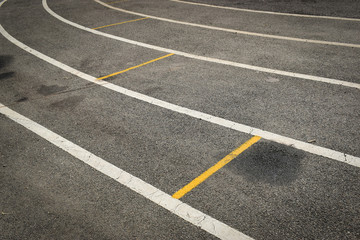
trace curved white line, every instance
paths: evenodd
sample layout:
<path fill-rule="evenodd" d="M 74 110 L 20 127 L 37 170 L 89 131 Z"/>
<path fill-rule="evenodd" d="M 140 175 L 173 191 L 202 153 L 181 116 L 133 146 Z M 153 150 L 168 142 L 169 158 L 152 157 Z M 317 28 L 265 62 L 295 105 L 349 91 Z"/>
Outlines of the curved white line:
<path fill-rule="evenodd" d="M 8 0 L 2 0 L 4 1 L 0 2 L 0 8 L 4 3 Z"/>
<path fill-rule="evenodd" d="M 79 71 L 73 68 L 47 56 L 33 49 L 22 43 L 7 33 L 0 23 L 0 32 L 4 37 L 17 46 L 37 57 L 55 66 L 81 78 L 109 89 L 133 98 L 162 108 L 198 119 L 241 132 L 252 135 L 256 135 L 268 140 L 282 144 L 308 152 L 317 155 L 332 159 L 358 167 L 360 167 L 360 158 L 330 149 L 314 145 L 287 137 L 235 122 L 184 107 L 164 101 L 136 92 L 102 80 L 98 80 L 94 77 Z"/>
<path fill-rule="evenodd" d="M 295 14 L 278 12 L 255 10 L 239 8 L 229 7 L 214 5 L 199 3 L 185 1 L 179 0 L 170 0 L 170 1 L 187 4 L 202 6 L 215 8 L 231 10 L 247 12 L 256 13 L 266 14 L 277 15 L 289 16 L 298 17 L 313 18 L 317 18 L 335 20 L 354 21 L 360 21 L 360 19 L 354 18 L 337 17 L 327 16 L 315 15 Z"/>
<path fill-rule="evenodd" d="M 45 10 L 50 14 L 61 21 L 77 28 L 102 36 L 116 40 L 135 45 L 155 50 L 174 54 L 189 58 L 210 62 L 241 68 L 274 74 L 291 77 L 309 80 L 344 86 L 354 88 L 360 89 L 360 84 L 334 79 L 303 74 L 290 72 L 279 70 L 261 67 L 239 63 L 230 61 L 207 57 L 201 56 L 166 48 L 161 47 L 136 41 L 105 33 L 103 32 L 91 29 L 70 21 L 60 16 L 51 10 L 48 6 L 46 0 L 41 1 Z"/>
<path fill-rule="evenodd" d="M 343 43 L 337 42 L 326 41 L 306 39 L 289 37 L 274 35 L 257 33 L 232 29 L 223 28 L 211 26 L 180 21 L 164 18 L 154 16 L 140 13 L 126 10 L 124 9 L 118 8 L 105 3 L 99 0 L 93 0 L 96 2 L 111 9 L 119 11 L 126 13 L 154 19 L 158 20 L 163 21 L 174 23 L 190 26 L 203 28 L 208 29 L 221 31 L 234 33 L 253 36 L 268 38 L 284 40 L 301 42 L 319 44 L 338 46 L 347 47 L 360 48 L 360 44 Z"/>

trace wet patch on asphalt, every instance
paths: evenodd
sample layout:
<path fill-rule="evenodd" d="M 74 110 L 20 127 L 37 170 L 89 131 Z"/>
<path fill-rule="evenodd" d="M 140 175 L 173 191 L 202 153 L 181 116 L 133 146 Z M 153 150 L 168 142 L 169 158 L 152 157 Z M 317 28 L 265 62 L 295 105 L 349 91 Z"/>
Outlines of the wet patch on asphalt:
<path fill-rule="evenodd" d="M 263 182 L 275 185 L 285 185 L 296 180 L 299 171 L 301 167 L 301 161 L 305 155 L 302 151 L 276 143 L 265 141 L 260 141 L 240 155 L 236 159 L 226 166 L 230 170 L 244 176 L 248 180 L 252 182 Z"/>

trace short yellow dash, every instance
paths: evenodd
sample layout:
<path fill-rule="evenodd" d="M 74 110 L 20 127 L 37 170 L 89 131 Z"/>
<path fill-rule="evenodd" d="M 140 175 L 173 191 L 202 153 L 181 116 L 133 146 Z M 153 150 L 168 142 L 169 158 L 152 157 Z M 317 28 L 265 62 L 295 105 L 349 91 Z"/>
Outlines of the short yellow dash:
<path fill-rule="evenodd" d="M 179 199 L 194 188 L 204 181 L 213 174 L 227 164 L 252 145 L 261 139 L 262 138 L 258 136 L 254 136 L 246 142 L 236 149 L 234 150 L 229 154 L 213 166 L 196 178 L 177 192 L 173 194 L 173 198 Z"/>
<path fill-rule="evenodd" d="M 117 75 L 128 71 L 148 64 L 165 58 L 171 56 L 175 54 L 172 53 L 170 54 L 168 54 L 164 56 L 157 58 L 141 64 L 136 66 L 131 67 L 127 69 L 117 72 L 101 77 L 97 78 L 97 80 L 101 80 Z"/>
<path fill-rule="evenodd" d="M 141 18 L 127 21 L 116 23 L 108 25 L 98 27 L 94 28 L 91 29 L 95 29 L 94 30 L 108 27 L 122 24 L 127 23 L 133 22 L 141 20 L 147 19 L 150 17 L 144 17 L 146 18 Z"/>

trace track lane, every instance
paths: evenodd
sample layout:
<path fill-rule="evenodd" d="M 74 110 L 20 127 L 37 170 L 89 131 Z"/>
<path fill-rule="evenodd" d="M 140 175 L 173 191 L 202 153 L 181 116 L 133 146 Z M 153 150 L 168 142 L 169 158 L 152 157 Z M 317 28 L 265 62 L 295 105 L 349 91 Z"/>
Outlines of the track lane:
<path fill-rule="evenodd" d="M 272 69 L 261 67 L 240 63 L 219 59 L 201 56 L 196 55 L 171 49 L 156 46 L 149 44 L 128 39 L 105 33 L 82 26 L 78 24 L 65 19 L 51 10 L 48 6 L 46 0 L 43 0 L 43 5 L 45 9 L 53 16 L 63 22 L 73 26 L 80 29 L 99 35 L 109 38 L 143 47 L 164 52 L 171 53 L 182 56 L 194 59 L 221 64 L 252 70 L 264 72 L 297 78 L 316 81 L 323 82 L 355 88 L 360 89 L 360 84 L 335 79 L 320 77 L 304 74 L 284 71 L 280 70 Z"/>
<path fill-rule="evenodd" d="M 299 27 L 298 21 L 290 19 L 284 21 L 283 18 L 272 24 L 268 18 L 260 19 L 258 15 L 255 22 L 263 22 L 258 26 L 244 27 L 250 30 L 247 31 L 210 25 L 195 23 L 187 21 L 176 20 L 171 17 L 168 18 L 164 17 L 160 17 L 153 15 L 145 14 L 141 12 L 133 11 L 111 5 L 99 0 L 93 0 L 96 2 L 108 8 L 125 13 L 167 22 L 216 31 L 220 31 L 246 35 L 253 37 L 268 38 L 283 41 L 293 41 L 308 44 L 315 44 L 355 48 L 360 48 L 360 40 L 355 34 L 359 26 L 357 22 L 351 23 L 355 26 L 348 26 L 351 24 L 341 25 L 329 31 L 328 27 L 323 26 L 313 29 L 316 25 L 312 22 L 308 24 L 309 32 L 304 27 L 304 22 Z M 163 13 L 164 14 L 172 16 L 180 12 L 184 11 L 188 12 L 187 17 L 196 16 L 200 10 L 190 13 L 195 10 L 189 7 L 189 11 L 185 9 L 175 10 L 174 14 L 170 14 L 168 10 Z M 333 38 L 339 38 L 342 40 L 334 41 L 326 40 L 326 31 L 332 32 Z M 178 9 L 174 6 L 158 8 L 156 4 L 154 11 L 161 11 L 161 9 Z M 249 23 L 249 16 L 245 16 L 243 20 L 235 20 L 236 23 Z M 308 39 L 301 36 L 296 37 L 292 37 L 299 32 L 306 32 L 303 34 L 308 36 Z M 217 14 L 210 14 L 201 18 L 208 19 Z M 223 19 L 221 20 L 212 20 L 216 22 L 230 22 L 232 21 Z M 285 27 L 284 33 L 290 32 L 292 33 L 282 35 L 278 33 L 283 31 Z M 258 32 L 254 32 L 252 28 L 259 29 Z M 351 42 L 347 42 L 347 39 L 351 39 Z M 146 7 L 142 9 L 148 11 Z M 328 26 L 332 28 L 332 23 Z M 338 34 L 340 30 L 343 34 Z M 261 29 L 266 29 L 265 31 L 261 31 Z M 344 34 L 346 38 L 342 38 Z M 151 8 L 151 5 L 147 7 Z M 349 27 L 351 27 L 351 32 Z"/>
<path fill-rule="evenodd" d="M 333 238 L 338 238 L 343 234 L 349 237 L 356 237 L 356 232 L 345 223 L 356 223 L 356 211 L 350 206 L 356 206 L 357 180 L 357 168 L 340 164 L 329 159 L 306 157 L 299 161 L 291 160 L 289 164 L 289 168 L 282 168 L 285 163 L 280 161 L 278 170 L 273 165 L 268 168 L 279 174 L 274 180 L 276 184 L 286 180 L 286 185 L 281 186 L 275 185 L 269 186 L 269 180 L 273 175 L 269 172 L 261 179 L 262 174 L 252 176 L 238 170 L 246 166 L 256 167 L 261 173 L 261 166 L 253 164 L 251 155 L 246 158 L 244 163 L 236 161 L 241 166 L 231 165 L 224 172 L 207 182 L 204 188 L 199 189 L 194 195 L 189 195 L 190 198 L 184 200 L 195 204 L 206 203 L 200 207 L 215 214 L 215 215 L 237 226 L 242 225 L 246 232 L 258 238 L 281 236 L 294 239 L 306 236 L 316 238 L 323 236 L 329 236 Z M 114 116 L 114 109 L 119 110 L 129 104 L 129 108 L 123 110 L 127 117 L 136 116 L 135 112 L 131 109 L 132 105 L 128 102 L 117 94 L 104 94 L 101 98 L 108 98 L 115 102 L 113 107 L 105 108 L 103 104 L 109 101 L 95 97 L 102 89 L 98 89 L 88 98 L 93 100 L 86 105 L 84 101 L 80 106 L 88 105 L 87 109 L 102 109 L 105 118 L 90 114 L 86 111 L 82 112 L 84 122 L 91 122 L 88 119 L 96 119 L 95 128 L 89 123 L 87 128 L 81 128 L 87 133 L 84 137 L 85 141 L 81 145 L 89 145 L 99 153 L 105 147 L 119 146 L 119 142 L 111 146 L 111 135 L 107 136 L 110 144 L 98 146 L 100 142 L 98 138 L 101 132 L 93 129 L 102 129 L 100 126 L 117 126 L 120 117 Z M 76 133 L 80 128 L 76 117 L 70 117 L 74 114 L 68 114 L 69 110 L 53 109 L 52 114 L 46 114 L 46 105 L 54 102 L 56 107 L 66 106 L 60 102 L 65 99 L 57 98 L 32 108 L 30 104 L 24 105 L 24 103 L 15 106 L 19 109 L 42 121 L 50 120 L 52 126 L 75 139 L 79 139 Z M 287 151 L 281 147 L 273 146 L 275 151 L 261 151 L 269 148 L 256 149 L 254 160 L 264 155 L 257 152 L 267 152 L 266 156 Z M 331 220 L 339 220 L 340 224 L 332 225 L 325 225 L 318 214 L 331 213 Z M 148 74 L 145 68 L 138 72 L 133 72 L 128 76 L 135 80 L 142 74 Z M 203 134 L 199 140 L 209 133 L 213 133 L 213 128 L 201 130 Z M 187 125 L 181 125 L 173 134 L 178 134 L 185 129 Z M 182 173 L 178 180 L 191 177 L 191 174 Z M 40 71 L 47 69 L 39 60 L 35 60 L 36 64 L 41 66 Z M 56 121 L 56 116 L 51 117 L 55 112 L 58 117 L 60 113 L 64 121 Z M 209 155 L 220 155 L 228 153 L 214 151 Z M 197 129 L 189 129 L 188 134 L 193 136 Z M 316 214 L 311 215 L 309 209 L 314 209 Z M 198 141 L 194 140 L 189 146 L 196 145 Z M 116 127 L 109 132 L 118 133 Z M 51 79 L 55 76 L 50 73 L 47 78 Z M 143 111 L 145 105 L 141 105 L 139 112 Z M 174 120 L 174 114 L 169 114 L 170 119 Z M 295 217 L 299 220 L 294 223 L 291 219 Z M 259 177 L 257 185 L 252 181 Z M 313 223 L 310 229 L 306 223 Z M 346 191 L 335 192 L 338 188 Z M 59 73 L 55 68 L 49 67 L 55 72 Z M 166 149 L 156 149 L 155 153 Z M 322 204 L 323 199 L 327 199 L 326 204 Z M 335 196 L 328 195 L 323 192 L 331 193 Z M 346 212 L 346 218 L 340 214 Z M 301 229 L 308 229 L 305 234 Z M 124 154 L 119 150 L 117 155 Z M 154 110 L 150 107 L 146 112 Z M 258 214 L 254 216 L 254 208 Z M 154 180 L 161 175 L 155 175 Z M 333 209 L 339 209 L 334 214 Z M 346 202 L 341 198 L 345 196 Z M 81 109 L 76 108 L 76 113 Z M 140 120 L 139 127 L 143 124 Z M 149 145 L 145 150 L 150 150 Z M 287 203 L 284 199 L 291 200 Z M 143 117 L 145 119 L 152 114 Z M 235 184 L 229 186 L 229 182 Z M 246 193 L 246 197 L 240 193 Z M 264 195 L 270 197 L 264 199 Z M 345 204 L 337 204 L 341 201 Z M 228 209 L 232 209 L 229 215 Z M 143 226 L 141 230 L 147 230 Z M 329 227 L 334 231 L 328 231 Z M 145 151 L 142 155 L 147 156 Z M 69 128 L 74 130 L 69 132 Z M 316 194 L 312 193 L 316 189 Z M 239 205 L 240 200 L 243 205 Z M 170 140 L 166 137 L 165 141 Z M 169 178 L 174 177 L 170 174 Z M 66 82 L 71 84 L 70 80 Z M 249 212 L 243 209 L 249 209 Z M 158 153 L 156 156 L 161 157 Z M 226 190 L 223 186 L 227 186 Z M 171 66 L 176 67 L 176 64 Z M 286 169 L 290 172 L 284 171 Z"/>
<path fill-rule="evenodd" d="M 311 153 L 349 164 L 360 168 L 360 158 L 333 150 L 303 142 L 283 136 L 273 133 L 242 124 L 231 121 L 194 110 L 186 108 L 173 104 L 136 92 L 130 90 L 111 83 L 105 82 L 87 74 L 79 71 L 73 68 L 55 60 L 35 50 L 30 48 L 17 40 L 7 33 L 4 28 L 0 24 L 0 33 L 10 41 L 24 50 L 49 63 L 83 79 L 131 97 L 151 104 L 157 106 L 192 117 L 199 119 L 241 132 L 253 135 L 257 135 L 265 139 L 290 146 Z"/>
<path fill-rule="evenodd" d="M 76 72 L 76 71 L 75 70 L 75 72 Z M 236 122 L 236 119 L 235 120 Z M 309 145 L 310 145 L 310 144 L 309 143 Z"/>
<path fill-rule="evenodd" d="M 265 14 L 276 15 L 291 16 L 295 17 L 316 18 L 345 21 L 360 21 L 360 19 L 356 18 L 336 17 L 329 16 L 315 15 L 294 14 L 282 12 L 278 12 L 264 11 L 248 9 L 241 8 L 229 7 L 218 5 L 214 5 L 201 3 L 188 1 L 176 0 L 170 0 L 170 1 L 187 4 L 201 6 L 216 8 L 223 9 L 238 11 L 248 12 Z"/>
<path fill-rule="evenodd" d="M 218 239 L 167 211 L 161 207 L 108 177 L 96 171 L 82 162 L 28 130 L 0 114 L 1 143 L 0 147 L 2 160 L 0 188 L 1 192 L 0 200 L 3 214 L 0 220 L 0 226 L 4 227 L 2 233 L 3 238 L 10 239 L 36 239 L 40 238 L 59 239 L 72 239 L 81 237 L 89 239 L 116 239 L 120 236 L 126 238 L 156 238 L 167 239 L 172 238 L 187 239 L 191 238 L 202 239 Z M 37 103 L 31 103 L 32 107 L 36 107 Z"/>
<path fill-rule="evenodd" d="M 350 0 L 343 0 L 342 2 L 334 1 L 330 4 L 326 1 L 309 1 L 305 2 L 301 0 L 281 1 L 270 1 L 265 4 L 262 0 L 246 0 L 239 2 L 235 2 L 231 0 L 185 0 L 187 1 L 196 3 L 200 3 L 218 5 L 229 7 L 252 9 L 262 11 L 268 11 L 285 12 L 295 14 L 303 14 L 319 16 L 319 15 L 326 16 L 338 17 L 351 18 L 355 18 L 360 19 L 360 15 L 359 6 L 356 1 Z"/>

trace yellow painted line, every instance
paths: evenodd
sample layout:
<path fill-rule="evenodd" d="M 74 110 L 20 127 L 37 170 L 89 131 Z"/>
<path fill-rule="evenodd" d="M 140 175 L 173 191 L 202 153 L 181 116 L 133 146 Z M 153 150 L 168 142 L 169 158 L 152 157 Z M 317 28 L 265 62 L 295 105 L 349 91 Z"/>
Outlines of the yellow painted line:
<path fill-rule="evenodd" d="M 234 150 L 229 154 L 213 166 L 196 178 L 177 192 L 173 194 L 173 198 L 179 199 L 194 188 L 204 181 L 213 174 L 231 161 L 248 148 L 261 139 L 262 138 L 258 136 L 254 136 L 246 142 L 236 149 Z"/>
<path fill-rule="evenodd" d="M 101 80 L 117 75 L 128 71 L 148 64 L 165 58 L 171 56 L 175 54 L 172 53 L 170 54 L 168 54 L 164 56 L 157 58 L 141 64 L 136 66 L 134 66 L 124 70 L 110 74 L 99 78 L 97 78 L 97 80 Z"/>
<path fill-rule="evenodd" d="M 108 27 L 122 24 L 127 23 L 133 22 L 141 20 L 147 19 L 150 17 L 143 17 L 145 18 L 141 18 L 127 21 L 116 23 L 108 25 L 98 27 L 94 28 L 91 29 L 95 29 L 94 30 Z"/>

